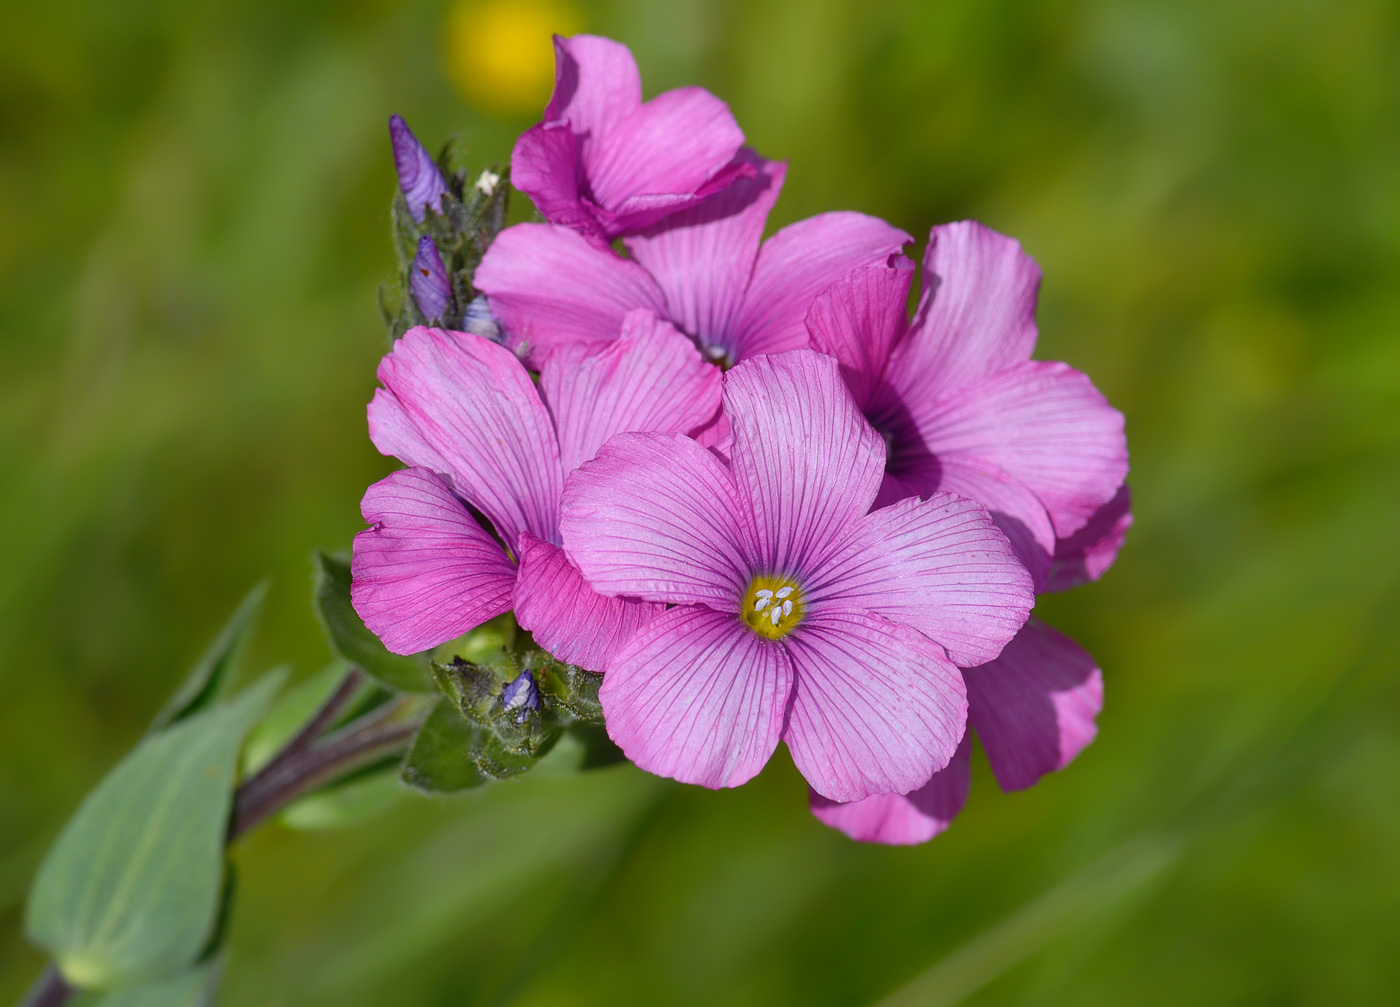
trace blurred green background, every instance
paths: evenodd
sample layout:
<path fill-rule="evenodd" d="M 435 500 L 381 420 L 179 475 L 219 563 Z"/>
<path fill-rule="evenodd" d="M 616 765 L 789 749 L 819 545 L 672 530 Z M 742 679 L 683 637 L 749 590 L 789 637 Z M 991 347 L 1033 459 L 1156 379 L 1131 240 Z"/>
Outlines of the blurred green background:
<path fill-rule="evenodd" d="M 1098 740 L 1066 771 L 1021 794 L 1001 794 L 979 753 L 970 803 L 950 833 L 913 850 L 856 846 L 808 817 L 802 782 L 784 753 L 749 787 L 715 794 L 621 768 L 573 779 L 526 779 L 451 801 L 408 799 L 358 828 L 312 833 L 270 826 L 243 843 L 224 1005 L 874 1004 L 1387 1004 L 1400 1002 L 1400 121 L 1400 8 L 1386 0 L 1068 3 L 617 0 L 569 8 L 520 2 L 464 12 L 436 2 L 65 0 L 8 7 L 0 40 L 0 689 L 0 1003 L 13 1003 L 42 963 L 19 933 L 23 893 L 39 856 L 80 798 L 122 755 L 249 585 L 271 574 L 273 595 L 249 668 L 290 660 L 306 676 L 328 658 L 309 605 L 310 550 L 349 546 L 363 488 L 392 468 L 367 442 L 363 416 L 384 342 L 374 292 L 392 265 L 387 210 L 394 183 L 384 120 L 399 111 L 432 146 L 459 130 L 482 162 L 503 158 L 548 94 L 548 27 L 605 32 L 633 46 L 649 92 L 696 82 L 728 99 L 755 147 L 792 164 L 775 225 L 831 208 L 861 208 L 925 235 L 933 223 L 972 215 L 1019 237 L 1045 268 L 1039 355 L 1082 367 L 1127 415 L 1138 520 L 1119 563 L 1101 583 L 1041 602 L 1041 612 L 1100 658 L 1108 692 Z"/>

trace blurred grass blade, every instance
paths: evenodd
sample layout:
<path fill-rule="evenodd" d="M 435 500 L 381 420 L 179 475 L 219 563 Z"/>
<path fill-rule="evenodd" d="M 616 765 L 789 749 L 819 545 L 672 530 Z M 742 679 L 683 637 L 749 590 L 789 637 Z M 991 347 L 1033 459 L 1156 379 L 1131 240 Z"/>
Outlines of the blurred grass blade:
<path fill-rule="evenodd" d="M 39 869 L 27 908 L 25 930 L 32 940 L 50 952 L 71 984 L 99 990 L 163 975 L 190 965 L 204 948 L 216 923 L 222 890 L 225 836 L 242 740 L 282 683 L 282 675 L 267 675 L 230 702 L 191 717 L 145 739 L 86 798 Z"/>
<path fill-rule="evenodd" d="M 340 557 L 318 552 L 316 556 L 315 589 L 315 606 L 323 626 L 336 653 L 387 687 L 400 691 L 431 692 L 433 686 L 426 659 L 392 654 L 366 626 L 355 611 L 351 602 L 351 571 L 349 563 Z"/>
<path fill-rule="evenodd" d="M 267 595 L 268 582 L 264 581 L 255 586 L 245 597 L 209 648 L 152 723 L 150 731 L 158 731 L 209 706 L 222 695 L 235 669 L 243 648 L 257 622 Z"/>

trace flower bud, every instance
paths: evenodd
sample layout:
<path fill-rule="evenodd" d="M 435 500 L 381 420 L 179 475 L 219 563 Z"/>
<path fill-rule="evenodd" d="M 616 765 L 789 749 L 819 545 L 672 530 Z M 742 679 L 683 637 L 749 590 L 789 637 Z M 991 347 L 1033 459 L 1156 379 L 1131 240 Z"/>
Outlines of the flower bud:
<path fill-rule="evenodd" d="M 526 670 L 504 687 L 501 697 L 502 709 L 509 713 L 513 712 L 515 722 L 522 725 L 530 713 L 539 709 L 540 701 L 538 689 L 530 672 Z"/>
<path fill-rule="evenodd" d="M 469 303 L 464 311 L 461 326 L 462 330 L 485 338 L 498 343 L 502 341 L 501 333 L 498 321 L 492 314 L 486 296 L 478 296 Z"/>
<path fill-rule="evenodd" d="M 399 182 L 410 212 L 416 222 L 422 223 L 427 206 L 441 213 L 441 199 L 449 190 L 434 160 L 426 148 L 420 143 L 400 116 L 392 115 L 389 122 L 394 158 Z"/>
<path fill-rule="evenodd" d="M 425 235 L 420 238 L 414 260 L 411 267 L 410 290 L 415 303 L 424 317 L 430 322 L 439 322 L 448 312 L 453 302 L 453 294 L 450 280 L 433 238 Z"/>

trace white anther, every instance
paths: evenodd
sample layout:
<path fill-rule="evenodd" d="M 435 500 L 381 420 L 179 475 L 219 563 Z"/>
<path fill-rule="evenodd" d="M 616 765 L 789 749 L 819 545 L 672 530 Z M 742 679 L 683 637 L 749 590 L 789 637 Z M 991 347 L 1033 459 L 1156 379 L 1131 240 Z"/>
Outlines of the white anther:
<path fill-rule="evenodd" d="M 783 615 L 782 609 L 776 606 L 772 609 L 770 618 L 772 625 L 776 627 Z"/>
<path fill-rule="evenodd" d="M 772 599 L 768 598 L 760 598 L 755 601 L 754 608 L 755 611 L 761 611 L 771 603 Z"/>
<path fill-rule="evenodd" d="M 791 585 L 780 588 L 776 593 L 776 597 L 780 599 L 787 598 L 793 591 L 794 589 Z"/>
<path fill-rule="evenodd" d="M 785 600 L 782 607 L 784 617 L 785 616 L 791 615 L 794 606 L 792 600 Z"/>
<path fill-rule="evenodd" d="M 488 198 L 492 196 L 501 179 L 499 174 L 487 170 L 482 172 L 474 184 L 474 187 L 483 193 Z"/>
<path fill-rule="evenodd" d="M 756 597 L 765 599 L 769 598 L 773 595 L 773 591 L 768 589 L 761 589 L 756 592 Z M 784 596 L 780 594 L 779 597 Z"/>

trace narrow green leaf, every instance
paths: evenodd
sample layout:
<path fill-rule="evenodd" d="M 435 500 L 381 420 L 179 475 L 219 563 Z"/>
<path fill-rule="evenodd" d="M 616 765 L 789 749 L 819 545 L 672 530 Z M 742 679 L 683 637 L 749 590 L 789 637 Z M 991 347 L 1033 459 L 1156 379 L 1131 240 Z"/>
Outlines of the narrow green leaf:
<path fill-rule="evenodd" d="M 459 713 L 451 701 L 440 701 L 416 736 L 401 768 L 401 779 L 414 788 L 431 793 L 447 793 L 479 786 L 489 779 L 477 767 L 473 754 L 485 733 L 485 729 L 469 722 Z"/>
<path fill-rule="evenodd" d="M 388 688 L 410 692 L 433 691 L 426 656 L 403 656 L 390 653 L 361 620 L 350 602 L 351 572 L 349 563 L 342 558 L 318 552 L 316 556 L 315 601 L 317 611 L 334 651 Z"/>
<path fill-rule="evenodd" d="M 241 773 L 244 778 L 250 777 L 266 765 L 313 715 L 336 688 L 347 673 L 346 664 L 337 660 L 316 674 L 294 686 L 281 696 L 268 712 L 249 733 L 242 752 Z"/>
<path fill-rule="evenodd" d="M 52 954 L 66 978 L 76 986 L 104 989 L 169 973 L 190 965 L 205 947 L 217 921 L 222 887 L 225 836 L 241 742 L 281 684 L 281 676 L 269 674 L 230 702 L 193 716 L 143 740 L 84 800 L 41 866 L 30 895 L 25 924 L 29 937 Z"/>
<path fill-rule="evenodd" d="M 189 674 L 181 686 L 156 717 L 151 727 L 153 733 L 207 707 L 219 699 L 231 678 L 244 645 L 251 634 L 266 598 L 268 583 L 264 581 L 253 588 L 245 597 L 209 648 Z"/>

